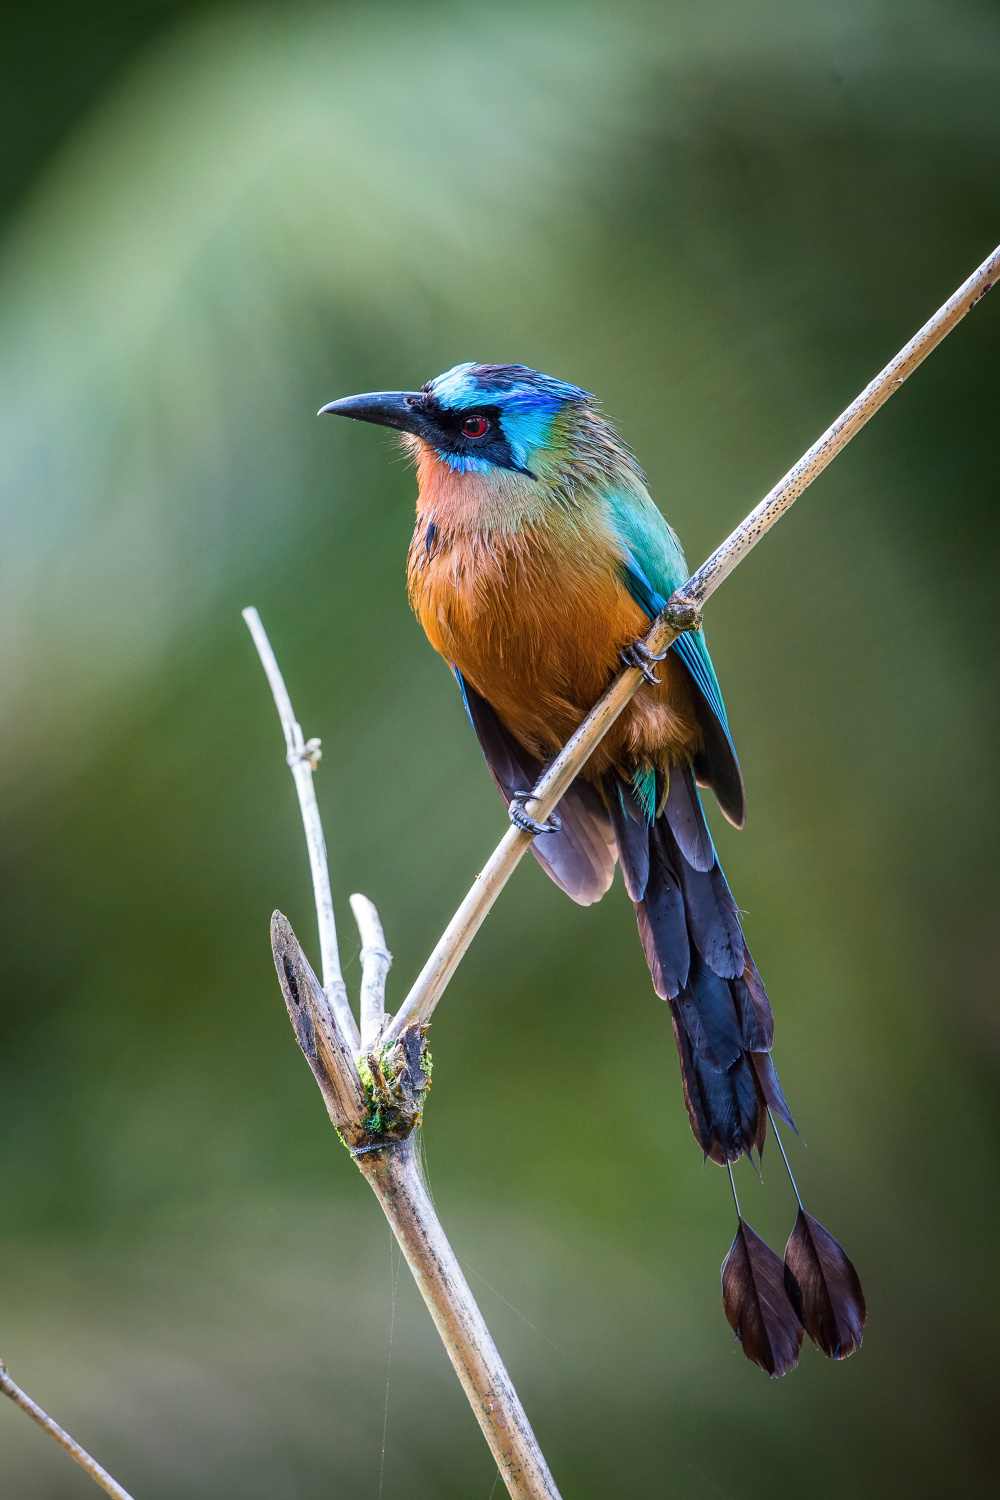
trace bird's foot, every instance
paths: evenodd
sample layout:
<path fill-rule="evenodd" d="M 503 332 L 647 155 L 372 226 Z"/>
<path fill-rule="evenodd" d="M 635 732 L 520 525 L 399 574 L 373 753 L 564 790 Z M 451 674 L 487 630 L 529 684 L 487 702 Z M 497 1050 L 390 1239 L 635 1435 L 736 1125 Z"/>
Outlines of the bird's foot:
<path fill-rule="evenodd" d="M 652 685 L 660 685 L 661 679 L 656 676 L 653 664 L 665 659 L 668 648 L 659 654 L 650 652 L 641 639 L 621 649 L 620 657 L 625 666 L 639 670 L 646 682 Z"/>
<path fill-rule="evenodd" d="M 561 820 L 553 814 L 546 822 L 538 821 L 530 816 L 525 810 L 524 804 L 534 796 L 533 791 L 519 791 L 514 793 L 508 807 L 508 815 L 512 824 L 519 829 L 534 836 L 549 833 L 561 832 Z"/>

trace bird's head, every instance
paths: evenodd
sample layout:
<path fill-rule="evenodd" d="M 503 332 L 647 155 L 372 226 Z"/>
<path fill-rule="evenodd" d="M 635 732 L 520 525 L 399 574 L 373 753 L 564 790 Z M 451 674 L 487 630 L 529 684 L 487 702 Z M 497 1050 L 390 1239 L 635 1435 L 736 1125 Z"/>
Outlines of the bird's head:
<path fill-rule="evenodd" d="M 336 414 L 397 429 L 429 446 L 452 471 L 462 474 L 512 471 L 533 480 L 551 467 L 548 461 L 556 450 L 566 450 L 571 434 L 594 400 L 586 391 L 523 366 L 464 363 L 429 381 L 419 392 L 378 392 L 343 398 L 322 407 L 321 413 Z"/>

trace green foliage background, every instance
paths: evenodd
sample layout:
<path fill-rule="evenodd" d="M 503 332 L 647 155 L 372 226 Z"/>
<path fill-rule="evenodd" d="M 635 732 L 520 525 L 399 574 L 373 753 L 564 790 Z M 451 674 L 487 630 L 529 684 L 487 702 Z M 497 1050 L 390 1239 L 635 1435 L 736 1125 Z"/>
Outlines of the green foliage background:
<path fill-rule="evenodd" d="M 306 860 L 277 723 L 238 609 L 260 606 L 305 728 L 325 744 L 319 781 L 349 984 L 360 978 L 346 895 L 360 888 L 379 903 L 396 960 L 389 997 L 398 1000 L 506 822 L 450 680 L 408 612 L 402 578 L 414 483 L 385 434 L 314 419 L 321 402 L 359 389 L 411 387 L 463 358 L 525 361 L 597 391 L 646 466 L 654 493 L 698 562 L 1000 238 L 1000 14 L 987 0 L 740 0 L 171 7 L 45 4 L 4 21 L 4 236 L 0 261 L 0 854 L 4 977 L 0 1037 L 0 1350 L 15 1374 L 140 1497 L 488 1499 L 495 1470 L 374 1202 L 333 1136 L 283 1013 L 266 945 L 275 904 L 315 946 Z M 735 1350 L 720 1307 L 718 1268 L 734 1231 L 727 1185 L 688 1135 L 665 1009 L 652 995 L 621 884 L 597 909 L 577 910 L 526 860 L 471 952 L 436 1016 L 426 1150 L 432 1188 L 567 1500 L 627 1495 L 925 1497 L 984 1491 L 995 1468 L 996 1306 L 988 1291 L 996 1249 L 997 440 L 999 307 L 986 301 L 905 388 L 711 603 L 708 631 L 743 759 L 752 813 L 743 835 L 718 825 L 719 845 L 777 1014 L 776 1060 L 806 1142 L 793 1157 L 809 1205 L 845 1242 L 863 1274 L 872 1316 L 863 1354 L 834 1367 L 808 1347 L 794 1376 L 771 1384 Z M 23 1500 L 62 1500 L 92 1492 L 64 1457 L 11 1408 L 0 1410 L 2 1491 Z M 774 1160 L 763 1182 L 739 1173 L 747 1218 L 780 1246 L 793 1204 Z"/>

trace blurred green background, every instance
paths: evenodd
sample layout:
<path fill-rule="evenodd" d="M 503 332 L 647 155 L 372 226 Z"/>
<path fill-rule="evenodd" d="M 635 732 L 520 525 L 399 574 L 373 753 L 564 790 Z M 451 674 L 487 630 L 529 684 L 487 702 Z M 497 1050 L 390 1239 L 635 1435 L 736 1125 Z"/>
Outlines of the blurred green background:
<path fill-rule="evenodd" d="M 506 822 L 451 681 L 407 610 L 403 575 L 415 485 L 386 433 L 314 419 L 321 402 L 362 389 L 411 387 L 461 359 L 526 362 L 597 391 L 647 468 L 653 491 L 698 563 L 1000 238 L 1000 11 L 985 0 L 875 0 L 209 6 L 41 3 L 0 20 L 0 493 L 0 855 L 4 977 L 0 1034 L 0 1350 L 16 1377 L 143 1499 L 489 1499 L 496 1471 L 376 1204 L 335 1138 L 285 1018 L 268 951 L 267 918 L 280 905 L 316 953 L 306 856 L 275 714 L 238 610 L 260 607 L 305 729 L 325 745 L 319 781 L 349 986 L 361 977 L 346 895 L 360 889 L 378 902 L 396 960 L 389 997 L 397 1003 Z M 714 826 L 777 1017 L 776 1061 L 804 1137 L 792 1156 L 809 1207 L 844 1241 L 862 1273 L 871 1311 L 864 1352 L 840 1367 L 807 1347 L 795 1374 L 772 1384 L 733 1348 L 717 1274 L 734 1229 L 728 1186 L 688 1134 L 667 1015 L 652 993 L 621 883 L 598 908 L 578 910 L 525 860 L 438 1009 L 425 1147 L 435 1197 L 567 1500 L 621 1496 L 935 1496 L 986 1492 L 995 1473 L 997 1180 L 997 600 L 1000 305 L 988 301 L 950 338 L 712 601 L 707 622 L 751 797 L 746 832 Z M 6 1402 L 0 1412 L 0 1488 L 14 1500 L 68 1500 L 94 1491 L 63 1455 Z M 794 1207 L 777 1161 L 766 1156 L 764 1187 L 740 1164 L 745 1215 L 780 1248 Z"/>

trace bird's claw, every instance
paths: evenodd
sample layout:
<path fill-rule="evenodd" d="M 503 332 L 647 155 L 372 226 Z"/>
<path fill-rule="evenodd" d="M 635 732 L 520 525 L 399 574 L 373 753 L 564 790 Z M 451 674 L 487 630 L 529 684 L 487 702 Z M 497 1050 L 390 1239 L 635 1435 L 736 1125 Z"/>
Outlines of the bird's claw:
<path fill-rule="evenodd" d="M 652 685 L 660 685 L 661 679 L 657 677 L 652 664 L 664 660 L 669 648 L 660 653 L 650 652 L 642 640 L 638 640 L 623 648 L 620 654 L 621 659 L 627 667 L 639 670 L 646 682 Z"/>
<path fill-rule="evenodd" d="M 561 820 L 553 814 L 544 823 L 533 818 L 525 811 L 524 804 L 534 796 L 534 791 L 518 791 L 513 794 L 508 807 L 508 815 L 512 824 L 519 829 L 534 836 L 550 833 L 557 833 L 561 831 Z"/>

